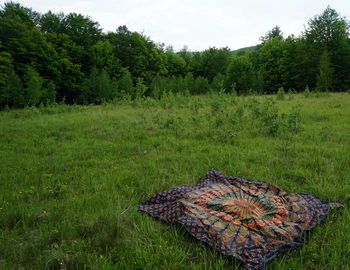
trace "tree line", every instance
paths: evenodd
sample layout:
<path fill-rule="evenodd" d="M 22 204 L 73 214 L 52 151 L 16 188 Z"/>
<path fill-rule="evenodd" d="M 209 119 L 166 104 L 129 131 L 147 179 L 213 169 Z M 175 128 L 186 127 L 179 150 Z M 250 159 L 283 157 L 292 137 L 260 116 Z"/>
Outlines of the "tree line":
<path fill-rule="evenodd" d="M 350 49 L 349 22 L 331 7 L 327 7 L 322 13 L 309 20 L 305 29 L 298 37 L 292 35 L 285 38 L 280 28 L 276 26 L 260 38 L 260 45 L 236 51 L 225 48 L 212 48 L 199 52 L 192 52 L 185 47 L 177 52 L 170 46 L 153 42 L 150 38 L 141 33 L 131 31 L 125 26 L 120 26 L 113 32 L 104 33 L 98 23 L 87 16 L 74 13 L 65 14 L 49 12 L 42 14 L 14 2 L 7 2 L 0 9 L 0 107 L 15 107 L 34 106 L 41 103 L 60 102 L 86 104 L 102 102 L 117 99 L 133 99 L 145 97 L 161 98 L 165 94 L 169 92 L 191 95 L 218 92 L 234 93 L 239 95 L 253 93 L 274 93 L 281 89 L 299 92 L 306 88 L 321 91 L 345 91 L 350 89 Z"/>

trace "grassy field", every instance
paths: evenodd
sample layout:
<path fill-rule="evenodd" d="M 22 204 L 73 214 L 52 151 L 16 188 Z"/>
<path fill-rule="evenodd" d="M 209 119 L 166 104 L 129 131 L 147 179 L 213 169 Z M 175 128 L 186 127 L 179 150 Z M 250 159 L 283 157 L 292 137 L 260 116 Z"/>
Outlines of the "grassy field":
<path fill-rule="evenodd" d="M 192 238 L 181 227 L 156 220 L 136 210 L 136 205 L 155 193 L 181 185 L 194 185 L 212 168 L 228 175 L 236 175 L 251 179 L 261 179 L 277 185 L 289 192 L 307 192 L 327 201 L 342 201 L 345 205 L 344 209 L 333 211 L 327 220 L 315 229 L 302 248 L 289 251 L 268 264 L 266 269 L 350 269 L 350 95 L 346 93 L 333 93 L 328 95 L 313 95 L 307 98 L 302 94 L 281 96 L 278 101 L 276 96 L 237 97 L 226 95 L 210 95 L 198 97 L 166 96 L 160 101 L 149 100 L 128 101 L 97 106 L 70 106 L 62 105 L 0 112 L 0 269 L 242 269 L 242 265 L 234 259 L 223 256 L 204 244 Z"/>

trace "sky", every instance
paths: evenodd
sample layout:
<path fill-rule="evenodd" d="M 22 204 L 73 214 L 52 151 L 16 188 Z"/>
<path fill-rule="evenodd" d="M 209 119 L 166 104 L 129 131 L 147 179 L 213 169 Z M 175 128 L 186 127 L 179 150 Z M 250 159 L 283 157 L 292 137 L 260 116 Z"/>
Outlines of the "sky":
<path fill-rule="evenodd" d="M 140 32 L 149 37 L 154 41 L 173 46 L 176 51 L 186 46 L 192 51 L 208 49 L 210 47 L 227 47 L 234 49 L 255 45 L 259 43 L 259 38 L 276 25 L 280 27 L 285 36 L 292 34 L 298 36 L 306 28 L 308 20 L 321 13 L 329 5 L 350 20 L 350 0 L 344 0 L 243 0 L 134 0 L 14 0 L 41 13 L 46 13 L 47 11 L 68 13 L 73 12 L 90 16 L 92 20 L 97 21 L 105 32 L 110 31 L 115 31 L 118 26 L 125 25 L 132 31 Z M 8 0 L 0 0 L 1 6 Z"/>

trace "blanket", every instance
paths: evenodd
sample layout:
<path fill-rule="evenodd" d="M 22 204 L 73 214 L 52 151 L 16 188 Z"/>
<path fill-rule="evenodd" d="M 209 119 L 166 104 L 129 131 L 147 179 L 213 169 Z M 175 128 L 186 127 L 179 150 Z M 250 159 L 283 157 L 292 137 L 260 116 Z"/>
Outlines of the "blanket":
<path fill-rule="evenodd" d="M 211 170 L 200 183 L 194 186 L 180 186 L 157 194 L 138 206 L 138 210 L 146 212 L 152 216 L 167 221 L 181 224 L 194 237 L 208 244 L 223 254 L 235 257 L 243 262 L 247 269 L 262 269 L 267 261 L 273 258 L 281 251 L 289 247 L 298 246 L 303 243 L 303 233 L 311 229 L 325 219 L 331 208 L 341 207 L 343 205 L 337 202 L 333 203 L 323 201 L 307 193 L 289 194 L 277 186 L 261 181 L 252 181 L 239 177 L 223 175 L 219 172 Z"/>

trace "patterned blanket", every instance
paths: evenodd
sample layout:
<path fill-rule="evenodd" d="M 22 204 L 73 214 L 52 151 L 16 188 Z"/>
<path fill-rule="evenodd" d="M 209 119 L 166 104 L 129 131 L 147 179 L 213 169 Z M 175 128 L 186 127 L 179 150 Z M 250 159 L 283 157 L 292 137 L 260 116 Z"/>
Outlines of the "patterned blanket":
<path fill-rule="evenodd" d="M 240 177 L 226 176 L 212 169 L 198 185 L 192 186 L 180 186 L 158 194 L 138 206 L 140 210 L 148 213 L 154 217 L 171 222 L 179 222 L 194 237 L 210 245 L 225 255 L 230 255 L 242 261 L 248 269 L 263 269 L 265 263 L 274 257 L 282 250 L 288 247 L 302 245 L 303 232 L 311 229 L 325 219 L 330 209 L 343 206 L 342 204 L 326 202 L 306 193 L 290 194 L 275 186 L 262 181 L 251 181 Z"/>

